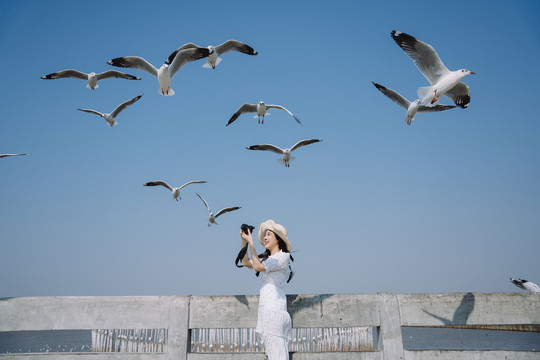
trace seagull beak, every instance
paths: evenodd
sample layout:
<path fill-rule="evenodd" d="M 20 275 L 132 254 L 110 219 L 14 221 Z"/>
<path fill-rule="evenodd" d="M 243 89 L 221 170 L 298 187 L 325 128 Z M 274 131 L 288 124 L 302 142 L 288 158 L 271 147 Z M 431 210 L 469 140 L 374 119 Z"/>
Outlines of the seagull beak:
<path fill-rule="evenodd" d="M 470 72 L 470 74 L 477 74 L 474 72 Z"/>

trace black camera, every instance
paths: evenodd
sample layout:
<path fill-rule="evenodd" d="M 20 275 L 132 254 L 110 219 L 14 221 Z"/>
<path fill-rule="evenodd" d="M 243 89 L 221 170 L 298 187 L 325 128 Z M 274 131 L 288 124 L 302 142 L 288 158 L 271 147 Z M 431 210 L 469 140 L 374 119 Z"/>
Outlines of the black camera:
<path fill-rule="evenodd" d="M 245 224 L 243 224 L 241 225 L 241 229 L 247 236 L 248 232 L 248 228 L 251 233 L 252 233 L 254 229 L 254 226 L 249 225 Z"/>

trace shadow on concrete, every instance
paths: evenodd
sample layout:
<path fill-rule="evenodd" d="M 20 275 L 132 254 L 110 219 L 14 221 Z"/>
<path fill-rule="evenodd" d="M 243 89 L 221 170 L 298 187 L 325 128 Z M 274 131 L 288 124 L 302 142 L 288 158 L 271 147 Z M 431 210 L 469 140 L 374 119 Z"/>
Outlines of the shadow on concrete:
<path fill-rule="evenodd" d="M 475 298 L 473 293 L 467 293 L 463 298 L 459 306 L 455 311 L 452 319 L 447 319 L 437 315 L 431 313 L 424 309 L 422 309 L 425 313 L 443 322 L 443 324 L 447 326 L 458 325 L 466 325 L 468 318 L 474 309 Z"/>
<path fill-rule="evenodd" d="M 249 303 L 246 296 L 244 295 L 235 295 L 236 300 L 247 307 L 248 310 L 249 308 Z"/>
<path fill-rule="evenodd" d="M 322 307 L 322 302 L 331 297 L 335 294 L 323 294 L 319 295 L 287 295 L 287 307 L 288 311 L 292 316 L 296 312 L 302 309 L 316 307 Z"/>

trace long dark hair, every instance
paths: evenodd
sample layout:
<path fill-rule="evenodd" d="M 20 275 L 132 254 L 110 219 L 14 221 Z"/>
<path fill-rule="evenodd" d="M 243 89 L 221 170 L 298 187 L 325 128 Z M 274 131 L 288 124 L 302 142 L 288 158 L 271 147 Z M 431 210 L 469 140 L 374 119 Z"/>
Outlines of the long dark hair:
<path fill-rule="evenodd" d="M 279 249 L 285 253 L 289 253 L 290 258 L 294 263 L 294 259 L 288 250 L 286 243 L 284 241 L 278 234 L 274 233 L 275 236 L 277 240 Z M 259 259 L 263 261 L 267 260 L 270 255 L 271 255 L 270 250 L 267 249 L 266 251 L 258 255 Z M 289 283 L 294 275 L 294 274 L 290 265 L 289 266 L 290 274 L 287 283 Z M 258 270 L 255 275 L 258 277 L 260 273 Z"/>

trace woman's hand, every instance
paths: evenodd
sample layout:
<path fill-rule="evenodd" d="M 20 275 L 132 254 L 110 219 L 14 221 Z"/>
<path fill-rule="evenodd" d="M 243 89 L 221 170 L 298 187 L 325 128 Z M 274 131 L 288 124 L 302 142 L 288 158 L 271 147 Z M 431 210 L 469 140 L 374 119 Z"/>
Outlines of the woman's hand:
<path fill-rule="evenodd" d="M 240 233 L 242 241 L 242 247 L 245 246 L 246 243 L 249 243 L 252 247 L 253 245 L 253 238 L 250 229 L 248 229 L 248 234 L 244 233 L 245 232 L 241 230 Z"/>

